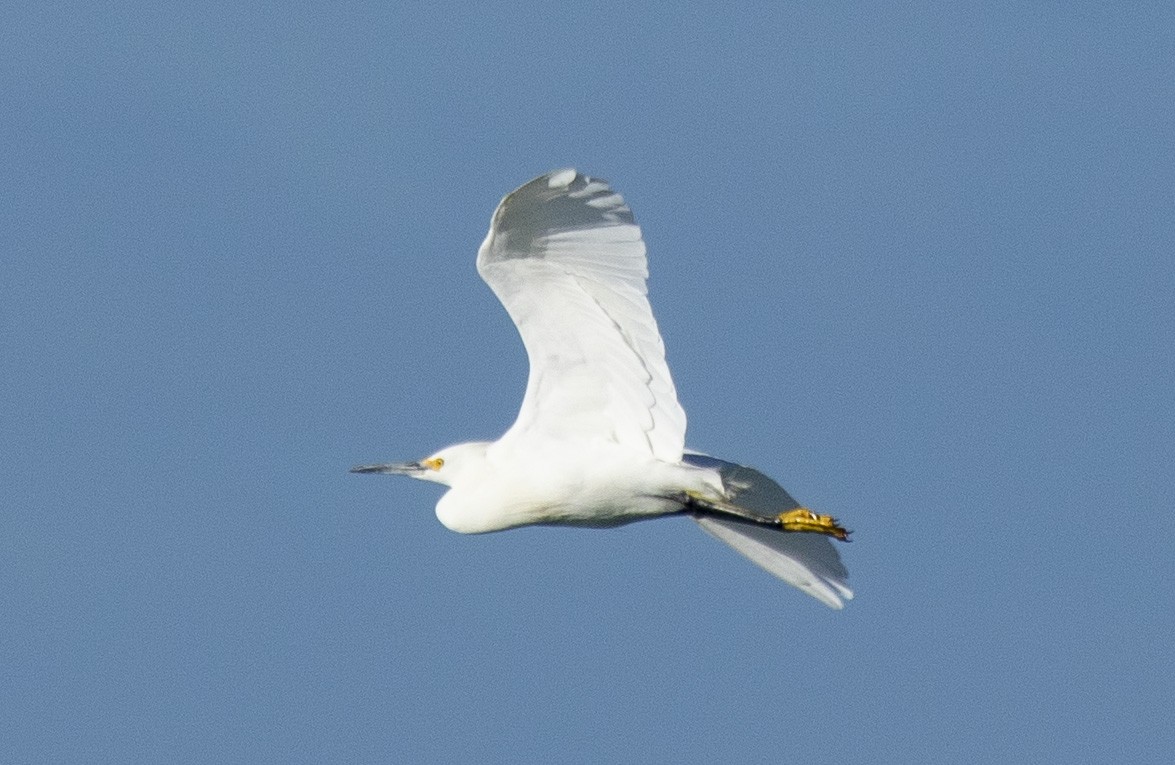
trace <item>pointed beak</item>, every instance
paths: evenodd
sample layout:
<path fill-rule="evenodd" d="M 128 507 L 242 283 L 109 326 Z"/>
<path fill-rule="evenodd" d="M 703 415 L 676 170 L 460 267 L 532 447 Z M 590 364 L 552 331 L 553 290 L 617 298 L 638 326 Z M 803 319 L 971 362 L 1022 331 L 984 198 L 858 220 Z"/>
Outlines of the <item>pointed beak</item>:
<path fill-rule="evenodd" d="M 352 467 L 349 472 L 354 473 L 361 473 L 400 474 L 414 476 L 421 474 L 426 470 L 425 466 L 419 462 L 415 461 L 413 462 L 406 462 L 363 465 Z"/>

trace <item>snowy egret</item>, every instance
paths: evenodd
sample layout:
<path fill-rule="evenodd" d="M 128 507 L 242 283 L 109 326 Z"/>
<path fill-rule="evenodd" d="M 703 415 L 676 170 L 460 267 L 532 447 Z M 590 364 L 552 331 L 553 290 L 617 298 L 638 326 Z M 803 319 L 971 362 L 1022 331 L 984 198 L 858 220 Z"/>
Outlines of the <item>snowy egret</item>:
<path fill-rule="evenodd" d="M 504 197 L 492 217 L 490 229 L 478 252 L 477 268 L 516 324 L 531 363 L 525 395 L 516 421 L 498 441 L 451 445 L 420 461 L 357 466 L 351 472 L 401 474 L 449 486 L 435 508 L 437 517 L 448 528 L 461 533 L 482 533 L 535 524 L 607 527 L 655 517 L 685 515 L 766 570 L 836 609 L 853 596 L 845 581 L 848 575 L 829 537 L 847 541 L 848 532 L 834 519 L 805 509 L 772 480 L 751 468 L 684 450 L 686 420 L 666 363 L 663 344 L 646 295 L 646 249 L 630 209 L 606 182 L 565 168 L 534 179 Z"/>

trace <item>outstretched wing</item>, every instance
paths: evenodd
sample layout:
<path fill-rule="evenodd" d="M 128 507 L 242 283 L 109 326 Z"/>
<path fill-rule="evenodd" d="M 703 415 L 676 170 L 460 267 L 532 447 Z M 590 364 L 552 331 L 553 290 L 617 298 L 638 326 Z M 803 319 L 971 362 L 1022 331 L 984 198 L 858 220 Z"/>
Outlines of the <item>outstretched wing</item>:
<path fill-rule="evenodd" d="M 531 366 L 525 396 L 512 432 L 535 431 L 560 439 L 607 438 L 673 463 L 681 459 L 686 422 L 664 356 L 664 347 L 646 295 L 647 262 L 641 232 L 623 198 L 602 181 L 566 168 L 535 179 L 506 196 L 496 210 L 477 259 L 478 271 L 496 294 L 519 329 Z"/>
<path fill-rule="evenodd" d="M 853 594 L 846 584 L 848 573 L 833 544 L 827 537 L 808 533 L 787 533 L 771 528 L 709 516 L 700 516 L 694 518 L 704 530 L 729 545 L 767 571 L 834 608 L 840 609 Z M 718 470 L 730 495 L 729 500 L 743 509 L 769 518 L 801 506 L 780 485 L 757 470 L 696 453 L 685 454 L 684 461 L 697 466 Z"/>

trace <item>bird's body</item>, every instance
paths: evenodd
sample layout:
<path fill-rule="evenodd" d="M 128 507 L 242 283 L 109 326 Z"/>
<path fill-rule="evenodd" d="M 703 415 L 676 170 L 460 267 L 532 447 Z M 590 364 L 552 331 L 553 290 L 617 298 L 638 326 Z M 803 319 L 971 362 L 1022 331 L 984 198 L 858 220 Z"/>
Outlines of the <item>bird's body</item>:
<path fill-rule="evenodd" d="M 464 533 L 483 533 L 536 524 L 606 527 L 664 515 L 686 514 L 761 566 L 835 608 L 853 595 L 843 582 L 847 575 L 827 537 L 848 538 L 832 518 L 805 510 L 774 482 L 752 469 L 684 451 L 685 419 L 665 359 L 663 344 L 646 295 L 647 268 L 643 241 L 628 206 L 605 182 L 562 169 L 535 179 L 503 198 L 476 260 L 479 272 L 501 300 L 521 334 L 531 364 L 526 391 L 517 420 L 498 441 L 456 444 L 418 462 L 359 466 L 354 472 L 402 473 L 450 487 L 437 506 L 437 517 L 447 528 Z"/>
<path fill-rule="evenodd" d="M 718 498 L 723 497 L 722 480 L 714 470 L 650 459 L 613 442 L 597 439 L 571 445 L 548 438 L 506 437 L 495 443 L 478 442 L 457 445 L 458 455 L 446 456 L 446 449 L 438 453 L 446 467 L 468 463 L 469 474 L 461 473 L 437 505 L 437 518 L 449 529 L 464 533 L 482 533 L 535 524 L 607 527 L 681 511 L 687 493 L 705 494 Z"/>

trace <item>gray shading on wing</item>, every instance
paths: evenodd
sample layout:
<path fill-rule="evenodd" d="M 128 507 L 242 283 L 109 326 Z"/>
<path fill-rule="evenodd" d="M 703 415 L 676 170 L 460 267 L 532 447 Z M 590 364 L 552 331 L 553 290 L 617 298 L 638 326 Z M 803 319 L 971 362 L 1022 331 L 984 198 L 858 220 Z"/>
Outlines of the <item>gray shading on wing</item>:
<path fill-rule="evenodd" d="M 603 437 L 669 462 L 677 462 L 682 455 L 686 422 L 665 359 L 663 343 L 646 296 L 647 263 L 641 232 L 623 198 L 602 181 L 568 170 L 559 170 L 535 179 L 506 196 L 497 208 L 477 259 L 478 269 L 516 324 L 528 354 L 530 368 L 524 401 L 510 434 L 541 432 L 544 436 L 572 440 Z"/>
<path fill-rule="evenodd" d="M 693 518 L 708 533 L 727 544 L 769 572 L 834 608 L 840 609 L 854 595 L 847 585 L 848 572 L 832 542 L 826 536 L 804 533 L 789 533 L 766 527 L 709 516 L 697 516 Z M 771 518 L 781 513 L 801 506 L 777 483 L 757 470 L 701 454 L 688 453 L 682 458 L 686 463 L 718 470 L 729 493 L 728 500 L 746 510 Z"/>

